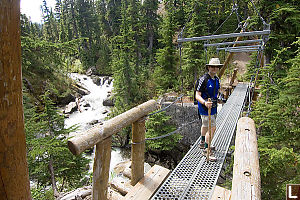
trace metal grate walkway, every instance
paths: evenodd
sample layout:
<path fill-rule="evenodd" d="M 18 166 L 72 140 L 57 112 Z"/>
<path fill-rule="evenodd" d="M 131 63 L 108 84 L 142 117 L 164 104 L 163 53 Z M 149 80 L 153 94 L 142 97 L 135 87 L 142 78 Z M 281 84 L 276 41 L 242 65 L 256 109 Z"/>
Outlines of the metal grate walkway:
<path fill-rule="evenodd" d="M 206 157 L 202 155 L 202 151 L 199 147 L 201 136 L 196 142 L 185 156 L 162 185 L 153 196 L 151 200 L 178 200 L 185 199 L 183 200 L 200 199 L 210 199 L 218 178 L 231 141 L 240 115 L 243 108 L 248 89 L 248 85 L 239 83 L 217 116 L 217 126 L 214 138 L 213 137 L 212 143 L 216 148 L 215 155 L 218 161 L 214 162 L 207 162 Z"/>

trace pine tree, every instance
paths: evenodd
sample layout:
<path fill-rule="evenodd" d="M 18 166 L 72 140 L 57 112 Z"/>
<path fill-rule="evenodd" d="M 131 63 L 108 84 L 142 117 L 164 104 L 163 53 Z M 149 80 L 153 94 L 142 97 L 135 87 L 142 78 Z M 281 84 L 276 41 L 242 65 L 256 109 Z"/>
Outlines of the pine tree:
<path fill-rule="evenodd" d="M 173 89 L 178 87 L 178 82 L 175 77 L 176 77 L 177 68 L 176 67 L 177 62 L 176 61 L 176 51 L 173 43 L 173 39 L 175 34 L 176 24 L 174 13 L 175 11 L 170 2 L 167 4 L 165 4 L 166 9 L 166 13 L 163 17 L 163 21 L 160 28 L 160 37 L 159 41 L 161 44 L 162 48 L 158 49 L 157 53 L 156 58 L 158 65 L 157 65 L 153 74 L 153 78 L 157 88 L 157 90 L 161 92 L 166 91 L 169 89 Z"/>
<path fill-rule="evenodd" d="M 258 140 L 260 156 L 260 163 L 262 186 L 262 198 L 283 199 L 285 195 L 286 184 L 297 183 L 300 177 L 299 170 L 299 163 L 300 159 L 299 155 L 300 147 L 299 149 L 300 131 L 299 116 L 300 92 L 299 88 L 300 84 L 299 73 L 300 67 L 299 63 L 300 57 L 300 40 L 296 43 L 298 48 L 296 56 L 288 60 L 283 62 L 282 57 L 290 50 L 286 48 L 280 51 L 277 51 L 278 55 L 262 72 L 265 76 L 261 81 L 262 92 L 262 96 L 259 101 L 255 104 L 254 110 L 251 115 L 259 126 L 259 134 L 260 136 Z M 282 69 L 286 69 L 286 73 L 279 74 L 275 69 L 279 64 Z"/>
<path fill-rule="evenodd" d="M 65 129 L 64 126 L 64 117 L 59 114 L 52 101 L 50 100 L 48 91 L 41 98 L 44 104 L 42 112 L 38 114 L 29 104 L 25 102 L 25 123 L 26 137 L 30 179 L 36 182 L 38 186 L 46 187 L 51 185 L 55 196 L 57 197 L 62 190 L 71 189 L 81 186 L 81 180 L 86 176 L 86 165 L 88 164 L 89 160 L 81 156 L 76 157 L 71 154 L 66 145 L 67 136 L 69 132 L 73 131 L 73 128 Z"/>
<path fill-rule="evenodd" d="M 190 42 L 183 44 L 183 58 L 184 62 L 183 67 L 183 73 L 182 75 L 184 80 L 184 84 L 185 88 L 189 89 L 193 88 L 193 84 L 197 78 L 205 72 L 205 54 L 203 46 L 203 42 Z M 195 37 L 200 36 L 207 35 L 208 29 L 206 22 L 207 16 L 206 8 L 204 4 L 198 1 L 191 1 L 191 4 L 187 6 L 190 13 L 190 21 L 187 22 L 185 30 L 185 37 Z"/>
<path fill-rule="evenodd" d="M 176 127 L 170 123 L 171 116 L 166 116 L 165 112 L 161 112 L 153 115 L 149 117 L 149 118 L 146 122 L 146 127 L 147 131 L 146 134 L 146 138 L 152 138 L 157 137 L 171 133 L 171 132 L 176 130 Z M 146 144 L 146 148 L 149 150 L 162 150 L 162 151 L 166 150 L 170 150 L 174 148 L 182 137 L 179 133 L 175 133 L 165 138 L 154 140 L 148 140 Z"/>

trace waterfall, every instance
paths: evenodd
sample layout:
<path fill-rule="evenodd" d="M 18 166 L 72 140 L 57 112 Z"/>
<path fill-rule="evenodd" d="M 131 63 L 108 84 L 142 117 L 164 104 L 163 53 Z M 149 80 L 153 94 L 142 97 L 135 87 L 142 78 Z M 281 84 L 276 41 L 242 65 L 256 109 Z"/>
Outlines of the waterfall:
<path fill-rule="evenodd" d="M 77 124 L 78 128 L 74 133 L 70 133 L 70 136 L 73 136 L 83 131 L 87 130 L 93 126 L 93 124 L 103 122 L 107 116 L 110 111 L 110 107 L 106 106 L 103 106 L 103 101 L 108 98 L 113 88 L 113 81 L 108 80 L 107 77 L 100 77 L 97 84 L 94 83 L 90 76 L 75 73 L 71 73 L 70 77 L 90 92 L 90 94 L 86 95 L 79 99 L 79 104 L 78 102 L 79 107 L 76 111 L 70 114 L 65 120 L 65 124 L 66 128 L 67 128 Z M 129 157 L 123 154 L 123 149 L 119 148 L 112 148 L 111 157 L 110 171 L 112 171 L 113 167 L 120 162 L 124 161 Z M 90 168 L 89 172 L 92 172 L 93 164 L 94 153 L 92 153 L 91 158 Z"/>

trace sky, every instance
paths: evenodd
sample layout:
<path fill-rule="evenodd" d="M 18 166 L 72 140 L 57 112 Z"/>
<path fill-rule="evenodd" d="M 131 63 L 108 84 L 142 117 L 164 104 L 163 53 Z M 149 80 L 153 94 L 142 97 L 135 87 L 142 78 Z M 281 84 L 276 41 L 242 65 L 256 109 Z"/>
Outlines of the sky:
<path fill-rule="evenodd" d="M 42 4 L 42 0 L 21 0 L 21 13 L 27 15 L 27 17 L 30 17 L 32 22 L 34 22 L 41 23 L 42 17 L 42 13 L 40 8 Z M 53 8 L 54 10 L 55 4 L 55 0 L 47 0 L 47 4 L 48 6 Z"/>

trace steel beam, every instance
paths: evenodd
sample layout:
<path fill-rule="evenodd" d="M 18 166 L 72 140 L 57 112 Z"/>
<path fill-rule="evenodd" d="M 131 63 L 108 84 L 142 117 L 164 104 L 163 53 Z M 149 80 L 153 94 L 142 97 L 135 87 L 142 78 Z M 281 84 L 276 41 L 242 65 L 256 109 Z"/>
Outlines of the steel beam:
<path fill-rule="evenodd" d="M 217 52 L 219 50 L 224 50 L 239 49 L 250 49 L 262 47 L 262 45 L 253 45 L 251 46 L 244 46 L 230 47 L 216 48 Z"/>
<path fill-rule="evenodd" d="M 178 38 L 178 43 L 194 41 L 208 40 L 217 39 L 231 38 L 236 37 L 242 37 L 258 35 L 268 35 L 270 34 L 270 30 L 266 30 L 262 31 L 254 31 L 250 32 L 232 33 L 228 34 L 212 35 L 199 37 L 185 38 Z"/>
<path fill-rule="evenodd" d="M 251 49 L 234 49 L 228 50 L 226 51 L 236 53 L 241 52 L 253 52 L 261 50 L 258 48 L 255 49 L 255 48 Z"/>
<path fill-rule="evenodd" d="M 256 43 L 260 43 L 264 40 L 261 39 L 257 39 L 259 40 L 250 40 L 238 41 L 228 42 L 216 43 L 208 44 L 204 44 L 204 47 L 219 46 L 229 45 L 238 44 L 245 44 Z"/>

